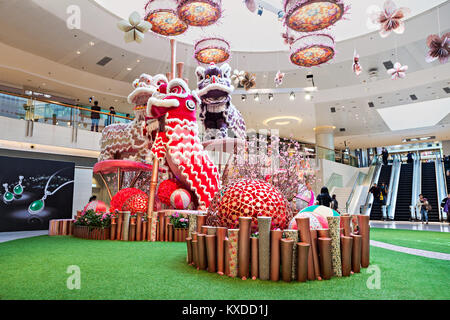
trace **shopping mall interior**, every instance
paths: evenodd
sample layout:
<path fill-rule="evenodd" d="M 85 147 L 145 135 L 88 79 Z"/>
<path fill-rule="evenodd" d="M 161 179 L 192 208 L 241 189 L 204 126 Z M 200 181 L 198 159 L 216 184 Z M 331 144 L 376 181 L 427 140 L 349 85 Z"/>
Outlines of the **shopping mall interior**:
<path fill-rule="evenodd" d="M 0 5 L 0 271 L 0 300 L 446 300 L 450 299 L 450 63 L 450 0 L 101 0 L 1 0 Z"/>

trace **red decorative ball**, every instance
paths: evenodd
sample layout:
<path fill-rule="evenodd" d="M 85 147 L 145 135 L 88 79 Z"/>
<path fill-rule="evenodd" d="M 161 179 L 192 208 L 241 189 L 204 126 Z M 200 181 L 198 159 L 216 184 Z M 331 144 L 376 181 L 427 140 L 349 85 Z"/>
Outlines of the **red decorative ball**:
<path fill-rule="evenodd" d="M 145 193 L 143 194 L 136 194 L 127 199 L 123 205 L 122 210 L 123 211 L 128 211 L 132 213 L 130 214 L 135 214 L 139 212 L 144 213 L 146 213 L 148 208 L 148 197 Z"/>
<path fill-rule="evenodd" d="M 132 211 L 130 210 L 125 210 L 124 207 L 132 198 L 138 195 L 142 197 L 146 197 L 147 198 L 147 202 L 148 204 L 148 200 L 147 196 L 144 191 L 134 188 L 127 188 L 121 190 L 115 195 L 113 197 L 110 204 L 110 212 L 115 212 L 116 210 L 121 211 Z M 142 210 L 144 211 L 140 211 L 140 212 L 144 212 L 147 210 Z"/>
<path fill-rule="evenodd" d="M 178 181 L 171 179 L 169 179 L 161 182 L 158 188 L 157 195 L 159 200 L 163 203 L 168 206 L 171 206 L 170 198 L 173 192 L 181 187 L 181 185 Z"/>
<path fill-rule="evenodd" d="M 221 189 L 216 195 L 209 208 L 207 221 L 209 225 L 223 226 L 232 229 L 238 228 L 240 216 L 245 217 L 252 217 L 252 223 L 254 231 L 257 229 L 257 216 L 269 216 L 273 219 L 271 229 L 285 229 L 289 220 L 288 202 L 279 190 L 271 184 L 262 180 L 242 179 Z"/>

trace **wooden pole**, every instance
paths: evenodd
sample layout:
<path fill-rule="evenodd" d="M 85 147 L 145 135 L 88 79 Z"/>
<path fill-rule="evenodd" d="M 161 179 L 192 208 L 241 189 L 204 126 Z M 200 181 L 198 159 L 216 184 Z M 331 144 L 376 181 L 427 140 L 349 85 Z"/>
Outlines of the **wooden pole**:
<path fill-rule="evenodd" d="M 104 177 L 103 173 L 100 173 L 100 176 L 107 190 L 109 198 L 110 198 L 111 201 L 112 199 L 112 194 L 110 189 Z"/>
<path fill-rule="evenodd" d="M 156 215 L 153 211 L 155 201 L 155 197 L 158 180 L 159 161 L 155 155 L 153 160 L 153 164 L 151 181 L 150 185 L 149 194 L 149 201 L 147 214 L 148 216 L 148 225 L 147 236 L 149 239 L 149 241 L 156 241 L 156 227 L 157 219 Z"/>
<path fill-rule="evenodd" d="M 171 51 L 171 79 L 169 79 L 169 81 L 176 77 L 176 40 L 174 39 L 170 39 Z"/>

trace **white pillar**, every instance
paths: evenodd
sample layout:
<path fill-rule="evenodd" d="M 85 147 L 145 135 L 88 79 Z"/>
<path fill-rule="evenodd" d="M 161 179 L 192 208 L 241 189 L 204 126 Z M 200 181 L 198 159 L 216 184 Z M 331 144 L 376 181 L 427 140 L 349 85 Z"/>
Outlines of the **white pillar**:
<path fill-rule="evenodd" d="M 314 128 L 316 140 L 316 144 L 318 148 L 317 152 L 317 156 L 321 159 L 326 159 L 331 161 L 335 161 L 334 146 L 335 148 L 334 141 L 334 130 L 337 128 L 334 126 L 319 126 Z"/>

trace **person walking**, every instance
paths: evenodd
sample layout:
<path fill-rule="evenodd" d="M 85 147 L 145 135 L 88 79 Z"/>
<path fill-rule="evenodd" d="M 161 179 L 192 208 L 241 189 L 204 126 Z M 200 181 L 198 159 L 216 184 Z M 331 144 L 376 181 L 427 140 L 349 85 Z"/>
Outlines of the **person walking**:
<path fill-rule="evenodd" d="M 316 199 L 319 205 L 324 205 L 322 206 L 330 207 L 332 200 L 331 196 L 329 194 L 328 188 L 326 187 L 322 187 L 321 190 L 321 192 Z"/>
<path fill-rule="evenodd" d="M 115 116 L 116 114 L 115 109 L 112 105 L 109 109 L 109 114 L 106 121 L 105 126 L 110 126 L 108 125 L 114 124 L 115 120 L 114 114 Z"/>
<path fill-rule="evenodd" d="M 375 182 L 374 184 L 369 191 L 369 192 L 373 194 L 374 202 L 378 202 L 380 201 L 380 197 L 381 191 L 380 186 L 379 188 Z"/>
<path fill-rule="evenodd" d="M 449 215 L 450 211 L 450 193 L 448 193 L 448 197 L 443 199 L 441 203 L 441 208 L 442 206 L 443 210 L 446 214 L 447 218 L 447 222 L 450 224 L 450 219 Z"/>
<path fill-rule="evenodd" d="M 427 225 L 428 223 L 428 218 L 429 204 L 428 200 L 421 194 L 420 193 L 416 206 L 421 215 L 422 225 L 425 221 Z"/>
<path fill-rule="evenodd" d="M 98 111 L 96 112 L 91 112 L 91 131 L 94 131 L 94 127 L 95 127 L 95 131 L 98 132 L 98 129 L 100 117 L 100 113 L 101 109 L 98 105 L 98 101 L 95 101 L 93 106 L 91 108 L 92 111 Z"/>
<path fill-rule="evenodd" d="M 336 211 L 338 211 L 338 202 L 336 198 L 336 196 L 334 193 L 332 196 L 331 208 Z"/>
<path fill-rule="evenodd" d="M 383 182 L 380 187 L 380 200 L 382 204 L 382 205 L 386 205 L 386 201 L 388 192 L 388 186 Z"/>
<path fill-rule="evenodd" d="M 387 166 L 388 165 L 388 161 L 389 153 L 386 148 L 383 147 L 382 150 L 382 154 L 381 152 L 382 156 L 383 164 Z"/>
<path fill-rule="evenodd" d="M 408 152 L 407 157 L 407 163 L 413 163 L 413 161 L 414 163 L 413 156 L 412 152 Z"/>

